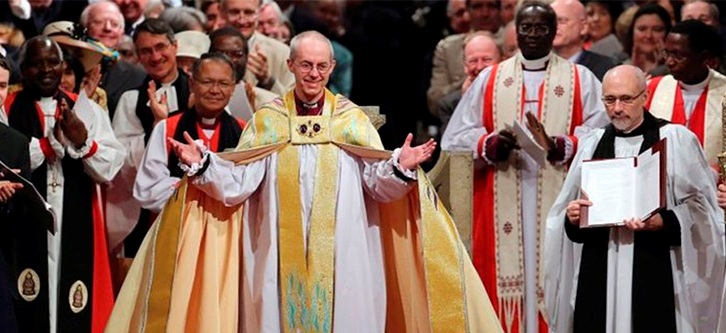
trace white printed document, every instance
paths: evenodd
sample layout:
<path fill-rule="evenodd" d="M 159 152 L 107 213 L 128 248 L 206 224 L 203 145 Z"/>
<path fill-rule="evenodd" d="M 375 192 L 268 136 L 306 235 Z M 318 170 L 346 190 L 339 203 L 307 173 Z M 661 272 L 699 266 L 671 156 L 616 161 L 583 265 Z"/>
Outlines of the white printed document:
<path fill-rule="evenodd" d="M 663 139 L 636 157 L 583 161 L 581 172 L 581 198 L 592 202 L 592 206 L 581 206 L 580 227 L 616 226 L 623 225 L 625 220 L 633 218 L 639 218 L 644 221 L 665 206 L 666 168 L 666 141 Z"/>

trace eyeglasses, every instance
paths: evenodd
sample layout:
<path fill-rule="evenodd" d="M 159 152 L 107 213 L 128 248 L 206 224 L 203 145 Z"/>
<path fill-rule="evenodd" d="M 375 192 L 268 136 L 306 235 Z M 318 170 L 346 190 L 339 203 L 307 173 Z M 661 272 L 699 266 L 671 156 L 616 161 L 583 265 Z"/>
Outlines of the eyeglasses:
<path fill-rule="evenodd" d="M 168 49 L 171 45 L 170 43 L 159 43 L 151 47 L 138 48 L 137 52 L 140 57 L 147 57 L 151 55 L 155 52 L 158 53 L 162 53 Z"/>
<path fill-rule="evenodd" d="M 300 69 L 301 72 L 306 74 L 310 72 L 315 68 L 317 69 L 317 70 L 320 74 L 324 74 L 328 72 L 331 68 L 331 64 L 329 63 L 320 63 L 316 65 L 313 64 L 308 62 L 302 62 L 297 65 Z"/>
<path fill-rule="evenodd" d="M 522 23 L 517 28 L 517 33 L 524 35 L 544 35 L 549 34 L 550 30 L 549 26 L 542 24 L 532 24 Z"/>
<path fill-rule="evenodd" d="M 88 26 L 96 28 L 97 27 L 105 27 L 108 23 L 109 27 L 113 30 L 118 30 L 121 26 L 120 22 L 116 20 L 110 19 L 92 19 L 88 22 Z"/>
<path fill-rule="evenodd" d="M 206 89 L 210 89 L 215 86 L 217 86 L 222 89 L 230 89 L 235 84 L 231 81 L 221 80 L 222 81 L 208 80 L 199 80 L 198 83 L 199 84 Z"/>
<path fill-rule="evenodd" d="M 686 60 L 687 56 L 681 53 L 675 52 L 671 52 L 667 50 L 663 50 L 661 54 L 662 58 L 662 59 L 666 59 L 670 57 L 677 62 L 681 62 L 685 60 Z"/>
<path fill-rule="evenodd" d="M 216 52 L 221 53 L 232 59 L 236 59 L 246 57 L 247 53 L 245 51 L 239 50 L 238 51 L 232 50 L 215 50 L 212 52 Z"/>
<path fill-rule="evenodd" d="M 602 100 L 605 105 L 609 107 L 614 106 L 618 100 L 623 104 L 629 106 L 634 104 L 635 100 L 641 96 L 645 91 L 645 89 L 644 88 L 641 92 L 634 96 L 627 95 L 615 96 L 604 96 L 603 95 Z"/>

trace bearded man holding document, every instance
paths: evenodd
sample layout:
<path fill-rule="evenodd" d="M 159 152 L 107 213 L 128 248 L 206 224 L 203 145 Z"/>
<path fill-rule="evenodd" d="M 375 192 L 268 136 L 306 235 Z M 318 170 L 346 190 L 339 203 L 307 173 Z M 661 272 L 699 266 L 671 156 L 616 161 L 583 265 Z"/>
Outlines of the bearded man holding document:
<path fill-rule="evenodd" d="M 562 190 L 548 216 L 545 243 L 545 291 L 550 326 L 553 332 L 606 332 L 610 333 L 667 332 L 715 332 L 720 313 L 724 276 L 723 212 L 717 206 L 716 191 L 710 169 L 695 135 L 685 127 L 671 124 L 650 114 L 644 107 L 648 98 L 644 73 L 636 67 L 624 65 L 612 69 L 605 75 L 603 83 L 603 101 L 612 123 L 583 137 Z M 634 157 L 652 148 L 665 138 L 665 206 L 643 220 L 635 214 L 614 226 L 581 228 L 582 211 L 604 204 L 580 198 L 583 163 L 588 160 Z M 659 196 L 659 190 L 646 191 L 642 196 Z"/>

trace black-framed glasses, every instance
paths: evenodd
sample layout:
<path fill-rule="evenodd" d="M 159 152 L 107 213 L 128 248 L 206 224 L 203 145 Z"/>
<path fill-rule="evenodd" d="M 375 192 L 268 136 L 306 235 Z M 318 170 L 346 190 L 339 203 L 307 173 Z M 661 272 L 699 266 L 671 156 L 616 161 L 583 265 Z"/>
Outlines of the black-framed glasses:
<path fill-rule="evenodd" d="M 641 96 L 646 90 L 647 89 L 643 89 L 641 92 L 636 95 L 632 96 L 628 95 L 614 96 L 603 96 L 602 99 L 603 103 L 607 106 L 614 106 L 618 100 L 623 104 L 629 106 L 634 104 L 635 100 Z"/>
<path fill-rule="evenodd" d="M 539 35 L 537 36 L 547 35 L 550 31 L 549 26 L 542 24 L 532 24 L 524 23 L 517 26 L 517 33 L 524 35 Z"/>

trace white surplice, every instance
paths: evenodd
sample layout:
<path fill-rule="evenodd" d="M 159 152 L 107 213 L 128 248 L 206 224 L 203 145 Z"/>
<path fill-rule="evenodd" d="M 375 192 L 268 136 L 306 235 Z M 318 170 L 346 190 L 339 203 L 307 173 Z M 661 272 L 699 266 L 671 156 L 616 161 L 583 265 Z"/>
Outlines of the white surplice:
<path fill-rule="evenodd" d="M 80 103 L 82 99 L 86 99 L 93 109 L 83 113 L 93 118 L 86 120 L 80 117 L 84 122 L 88 135 L 85 145 L 80 149 L 76 149 L 64 138 L 56 139 L 52 132 L 56 122 L 55 118 L 57 102 L 53 97 L 42 98 L 37 102 L 43 112 L 45 128 L 43 128 L 44 134 L 49 140 L 56 156 L 55 160 L 46 160 L 37 138 L 32 138 L 29 146 L 31 170 L 35 170 L 44 163 L 47 163 L 47 179 L 46 200 L 53 208 L 57 217 L 55 235 L 48 233 L 48 287 L 49 293 L 51 333 L 56 332 L 57 309 L 56 305 L 62 296 L 57 295 L 57 286 L 59 281 L 61 250 L 63 206 L 63 188 L 64 180 L 61 159 L 66 155 L 76 159 L 82 159 L 86 174 L 98 183 L 105 183 L 110 182 L 120 169 L 123 162 L 124 150 L 113 134 L 106 111 L 92 101 L 88 100 L 85 93 L 81 93 L 76 104 Z M 89 153 L 94 142 L 98 147 L 95 153 L 90 156 L 83 158 Z"/>
<path fill-rule="evenodd" d="M 537 274 L 536 270 L 537 232 L 537 224 L 531 221 L 537 221 L 537 183 L 539 166 L 529 155 L 519 154 L 520 158 L 519 162 L 521 179 L 521 212 L 523 231 L 525 290 L 525 328 L 522 332 L 533 333 L 537 331 L 537 307 L 536 292 Z M 483 125 L 484 94 L 491 72 L 492 66 L 482 71 L 462 97 L 452 117 L 442 138 L 442 149 L 448 151 L 472 151 L 476 162 L 494 164 L 483 156 L 477 156 L 477 143 L 482 136 L 488 134 Z M 601 101 L 601 84 L 591 71 L 581 65 L 577 65 L 580 83 L 583 118 L 583 125 L 575 128 L 575 135 L 579 137 L 593 129 L 609 123 Z M 538 99 L 539 89 L 545 78 L 546 72 L 542 70 L 527 70 L 545 68 L 550 56 L 539 59 L 529 60 L 522 58 L 523 69 L 523 81 L 526 92 L 523 110 L 537 116 L 539 104 Z M 567 138 L 565 160 L 569 160 L 573 153 L 573 144 Z M 569 109 L 561 112 L 571 112 Z"/>
<path fill-rule="evenodd" d="M 676 323 L 679 332 L 715 332 L 721 313 L 721 297 L 724 286 L 724 260 L 726 256 L 724 245 L 723 211 L 717 205 L 715 188 L 708 165 L 695 135 L 681 125 L 665 125 L 660 130 L 660 138 L 667 138 L 667 209 L 672 210 L 678 218 L 681 232 L 681 247 L 671 247 L 671 263 L 674 283 Z M 568 203 L 578 197 L 580 186 L 580 163 L 591 158 L 604 132 L 600 129 L 581 139 L 579 149 L 562 190 L 548 216 L 545 240 L 545 294 L 551 331 L 558 333 L 568 333 L 572 331 L 572 326 L 582 245 L 571 242 L 564 232 L 565 210 Z M 627 333 L 631 331 L 631 298 L 634 233 L 624 228 L 612 228 L 608 245 L 607 305 L 606 309 L 607 333 Z M 615 157 L 637 156 L 643 140 L 642 136 L 622 138 L 615 137 Z"/>
<path fill-rule="evenodd" d="M 379 227 L 377 221 L 378 212 L 371 209 L 377 205 L 367 204 L 369 200 L 388 202 L 402 197 L 410 191 L 412 184 L 399 179 L 394 173 L 394 167 L 411 179 L 415 179 L 415 172 L 401 169 L 397 163 L 399 151 L 395 151 L 391 159 L 383 161 L 366 161 L 339 149 L 335 238 L 334 319 L 333 332 L 381 332 L 385 331 L 386 309 L 386 287 Z M 274 153 L 262 160 L 245 165 L 237 166 L 212 154 L 207 155 L 210 160 L 209 165 L 202 175 L 194 177 L 192 183 L 214 198 L 230 206 L 246 201 L 243 248 L 245 281 L 249 281 L 249 285 L 242 286 L 241 290 L 247 289 L 254 300 L 253 304 L 243 304 L 240 309 L 242 318 L 254 314 L 261 327 L 256 327 L 257 332 L 282 332 L 278 273 L 278 206 L 286 204 L 278 201 L 277 186 L 277 172 L 278 154 Z M 318 150 L 317 145 L 300 145 L 289 149 L 298 149 L 303 228 L 306 245 L 310 227 L 310 213 L 312 208 Z"/>
<path fill-rule="evenodd" d="M 161 120 L 154 128 L 147 144 L 146 150 L 140 163 L 133 187 L 133 197 L 142 207 L 158 214 L 162 209 L 175 190 L 180 178 L 171 176 L 168 165 L 169 152 L 167 149 L 167 120 Z M 215 129 L 205 129 L 204 133 L 207 138 L 211 138 L 214 133 Z M 217 119 L 210 119 L 212 125 Z"/>

